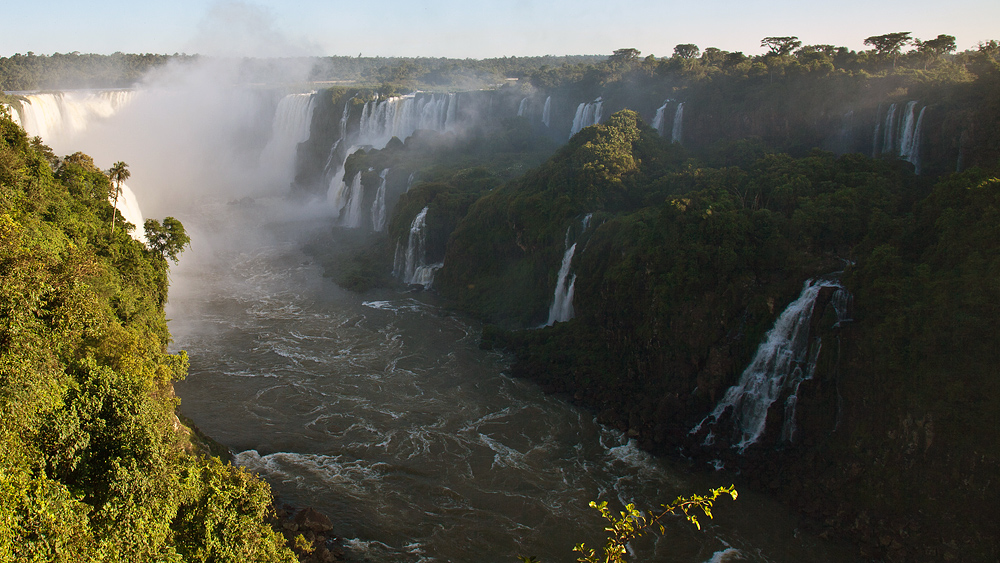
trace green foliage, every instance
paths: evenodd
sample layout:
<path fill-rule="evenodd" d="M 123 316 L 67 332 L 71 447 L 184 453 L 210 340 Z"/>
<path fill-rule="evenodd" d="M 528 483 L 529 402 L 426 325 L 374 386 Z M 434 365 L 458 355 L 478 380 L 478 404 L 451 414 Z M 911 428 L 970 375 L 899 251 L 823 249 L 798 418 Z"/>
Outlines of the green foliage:
<path fill-rule="evenodd" d="M 155 255 L 165 262 L 168 258 L 176 263 L 179 255 L 190 243 L 190 239 L 180 221 L 172 217 L 166 217 L 162 224 L 154 219 L 147 219 L 144 224 L 145 232 L 149 248 Z"/>
<path fill-rule="evenodd" d="M 0 115 L 0 561 L 291 561 L 292 555 L 265 522 L 271 500 L 267 485 L 240 469 L 192 455 L 187 431 L 177 422 L 172 384 L 187 372 L 187 355 L 167 353 L 168 335 L 163 308 L 166 297 L 166 257 L 174 258 L 189 242 L 180 223 L 168 217 L 151 251 L 130 237 L 127 229 L 107 229 L 115 211 L 108 199 L 112 183 L 88 156 L 78 153 L 60 159 L 53 174 L 51 151 L 36 139 L 32 141 L 6 117 Z"/>
<path fill-rule="evenodd" d="M 699 510 L 705 517 L 713 518 L 712 509 L 716 500 L 725 493 L 735 500 L 739 497 L 734 485 L 712 489 L 706 496 L 694 495 L 687 497 L 680 496 L 673 502 L 667 505 L 662 505 L 656 513 L 645 513 L 637 509 L 635 505 L 629 504 L 616 515 L 609 509 L 606 501 L 599 503 L 592 501 L 589 505 L 596 509 L 609 524 L 605 529 L 610 534 L 600 555 L 594 548 L 589 548 L 583 543 L 578 544 L 572 549 L 581 555 L 576 560 L 582 563 L 625 563 L 628 544 L 633 540 L 649 532 L 659 530 L 661 534 L 665 532 L 662 522 L 669 515 L 683 514 L 686 519 L 700 530 L 701 526 L 698 515 Z M 538 563 L 536 557 L 520 557 L 524 563 Z"/>

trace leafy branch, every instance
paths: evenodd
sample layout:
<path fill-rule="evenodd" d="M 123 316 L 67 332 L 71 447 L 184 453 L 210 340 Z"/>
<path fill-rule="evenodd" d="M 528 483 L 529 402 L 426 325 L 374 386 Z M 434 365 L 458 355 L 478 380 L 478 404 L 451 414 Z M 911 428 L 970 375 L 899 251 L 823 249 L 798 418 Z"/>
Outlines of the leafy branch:
<path fill-rule="evenodd" d="M 602 516 L 611 524 L 604 529 L 610 534 L 602 555 L 598 555 L 596 549 L 588 548 L 582 542 L 574 547 L 573 551 L 581 554 L 576 560 L 581 563 L 624 563 L 628 543 L 648 532 L 658 528 L 661 534 L 666 531 L 661 521 L 670 514 L 683 514 L 685 518 L 700 530 L 699 511 L 704 517 L 713 518 L 712 511 L 715 500 L 727 493 L 734 501 L 738 495 L 734 485 L 712 489 L 707 496 L 695 495 L 688 497 L 678 497 L 673 503 L 661 506 L 661 510 L 654 514 L 646 514 L 636 508 L 634 504 L 629 504 L 616 515 L 607 506 L 607 502 L 590 501 L 590 506 L 600 511 Z M 521 556 L 522 563 L 539 563 L 538 558 Z"/>

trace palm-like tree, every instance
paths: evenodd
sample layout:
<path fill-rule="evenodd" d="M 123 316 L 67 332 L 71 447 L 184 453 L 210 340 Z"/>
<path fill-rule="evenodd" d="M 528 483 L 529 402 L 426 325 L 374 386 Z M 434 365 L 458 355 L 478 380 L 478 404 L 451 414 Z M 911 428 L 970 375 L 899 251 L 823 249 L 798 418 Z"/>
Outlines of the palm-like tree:
<path fill-rule="evenodd" d="M 128 165 L 122 161 L 116 161 L 108 171 L 108 175 L 112 186 L 111 196 L 113 200 L 113 211 L 111 221 L 111 233 L 113 235 L 115 218 L 117 214 L 117 206 L 118 200 L 122 192 L 122 183 L 130 177 L 130 173 L 128 169 Z"/>

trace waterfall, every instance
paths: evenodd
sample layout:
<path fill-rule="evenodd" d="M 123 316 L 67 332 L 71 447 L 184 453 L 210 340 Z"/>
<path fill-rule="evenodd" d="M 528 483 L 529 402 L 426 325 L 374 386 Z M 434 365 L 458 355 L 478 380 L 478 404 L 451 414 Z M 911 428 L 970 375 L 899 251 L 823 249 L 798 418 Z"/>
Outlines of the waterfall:
<path fill-rule="evenodd" d="M 900 157 L 914 165 L 915 173 L 919 175 L 921 171 L 920 152 L 923 119 L 927 106 L 924 106 L 915 120 L 913 120 L 914 108 L 909 109 L 906 128 L 900 149 Z"/>
<path fill-rule="evenodd" d="M 672 130 L 671 142 L 676 143 L 682 143 L 682 132 L 683 114 L 684 102 L 679 103 L 675 112 Z"/>
<path fill-rule="evenodd" d="M 386 179 L 389 169 L 387 168 L 380 173 L 380 182 L 372 208 L 372 219 L 373 231 L 380 232 L 385 229 L 386 215 L 386 203 L 385 196 L 387 180 Z"/>
<path fill-rule="evenodd" d="M 346 200 L 340 224 L 345 227 L 350 228 L 358 228 L 361 223 L 361 208 L 363 197 L 363 188 L 361 178 L 361 172 L 357 172 L 352 180 Z"/>
<path fill-rule="evenodd" d="M 894 149 L 896 138 L 896 121 L 897 105 L 893 102 L 889 107 L 886 114 L 884 128 L 882 145 L 880 153 L 891 153 Z"/>
<path fill-rule="evenodd" d="M 704 424 L 715 424 L 727 409 L 732 409 L 733 421 L 739 431 L 739 441 L 735 445 L 741 452 L 760 438 L 764 431 L 769 408 L 785 391 L 789 392 L 785 405 L 782 438 L 789 441 L 793 438 L 795 427 L 795 410 L 799 385 L 813 376 L 820 346 L 819 338 L 810 338 L 809 331 L 815 303 L 821 289 L 832 286 L 845 295 L 833 299 L 837 314 L 846 316 L 847 292 L 834 280 L 807 280 L 798 298 L 790 304 L 780 316 L 759 347 L 754 358 L 742 374 L 737 384 L 729 388 L 714 410 L 690 432 L 695 434 Z M 847 319 L 838 317 L 838 324 Z"/>
<path fill-rule="evenodd" d="M 353 181 L 349 186 L 344 175 L 344 166 L 348 157 L 361 146 L 369 146 L 376 149 L 384 148 L 393 137 L 404 140 L 411 136 L 418 130 L 432 130 L 442 132 L 454 129 L 457 122 L 458 97 L 454 94 L 440 95 L 414 94 L 367 102 L 362 108 L 358 131 L 349 135 L 346 130 L 350 101 L 346 104 L 341 121 L 341 135 L 332 149 L 327 168 L 334 171 L 330 176 L 327 198 L 334 212 L 341 214 L 340 225 L 350 227 L 360 226 L 360 215 L 355 213 L 353 208 L 347 209 L 348 201 L 353 205 L 360 205 L 360 200 L 354 196 L 355 189 L 361 190 Z M 337 150 L 338 146 L 348 146 L 344 141 L 350 135 L 349 148 L 341 152 Z"/>
<path fill-rule="evenodd" d="M 880 152 L 880 137 L 882 121 L 880 118 L 883 103 L 880 103 L 876 110 L 875 123 L 875 127 L 872 144 L 872 158 L 876 158 Z"/>
<path fill-rule="evenodd" d="M 551 326 L 555 323 L 568 321 L 574 317 L 574 311 L 572 303 L 576 276 L 569 277 L 571 262 L 577 246 L 575 242 L 566 249 L 557 278 L 557 282 L 546 326 Z M 567 284 L 567 277 L 570 282 Z"/>
<path fill-rule="evenodd" d="M 527 96 L 521 100 L 519 105 L 517 115 L 520 116 L 524 116 L 527 106 L 528 100 Z"/>
<path fill-rule="evenodd" d="M 575 114 L 571 130 L 570 136 L 573 136 L 585 127 L 598 124 L 602 118 L 602 98 L 597 98 L 594 102 L 588 103 L 581 103 L 578 107 Z"/>
<path fill-rule="evenodd" d="M 425 206 L 417 215 L 411 223 L 406 250 L 404 254 L 398 242 L 396 248 L 393 274 L 408 284 L 419 285 L 429 288 L 432 284 L 435 272 L 442 267 L 444 263 L 426 264 L 426 217 L 429 207 Z"/>
<path fill-rule="evenodd" d="M 411 188 L 414 182 L 416 172 L 412 172 L 408 177 L 406 185 L 406 190 L 404 191 L 408 192 Z"/>
<path fill-rule="evenodd" d="M 904 120 L 902 126 L 898 155 L 907 161 L 913 148 L 912 144 L 914 133 L 916 117 L 915 108 L 917 101 L 909 101 L 904 110 Z"/>
<path fill-rule="evenodd" d="M 314 92 L 286 95 L 278 103 L 272 122 L 271 136 L 261 154 L 260 161 L 261 170 L 270 174 L 274 182 L 291 182 L 294 178 L 297 148 L 299 143 L 308 140 L 315 102 Z"/>
<path fill-rule="evenodd" d="M 136 197 L 134 193 L 126 184 L 121 183 L 121 192 L 117 204 L 117 210 L 127 222 L 135 226 L 135 228 L 130 234 L 132 238 L 144 244 L 148 243 L 144 231 L 144 219 Z M 109 202 L 114 203 L 112 198 L 109 197 Z"/>
<path fill-rule="evenodd" d="M 550 127 L 551 117 L 551 96 L 548 96 L 545 102 L 543 107 L 542 118 L 542 122 L 546 127 Z"/>
<path fill-rule="evenodd" d="M 666 100 L 663 105 L 658 108 L 656 112 L 652 123 L 652 127 L 658 132 L 661 137 L 664 133 L 663 123 L 664 119 L 663 118 L 665 110 L 667 106 L 671 100 Z"/>
<path fill-rule="evenodd" d="M 127 90 L 31 94 L 14 103 L 14 113 L 18 114 L 16 119 L 30 136 L 40 136 L 45 142 L 58 150 L 74 136 L 90 127 L 93 123 L 110 118 L 132 101 L 135 92 Z"/>

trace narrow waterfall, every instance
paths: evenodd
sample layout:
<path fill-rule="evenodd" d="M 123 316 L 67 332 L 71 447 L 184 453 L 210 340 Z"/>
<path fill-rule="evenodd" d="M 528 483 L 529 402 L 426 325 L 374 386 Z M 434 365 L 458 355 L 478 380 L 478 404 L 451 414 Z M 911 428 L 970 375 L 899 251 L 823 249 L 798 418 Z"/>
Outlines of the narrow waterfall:
<path fill-rule="evenodd" d="M 361 211 L 363 196 L 363 187 L 361 179 L 361 172 L 357 172 L 352 180 L 341 217 L 340 225 L 349 228 L 356 228 L 360 227 L 361 221 Z"/>
<path fill-rule="evenodd" d="M 267 173 L 273 182 L 290 182 L 294 179 L 296 154 L 299 143 L 308 140 L 315 102 L 314 92 L 286 95 L 279 101 L 273 117 L 271 136 L 261 154 L 260 161 L 261 171 Z"/>
<path fill-rule="evenodd" d="M 683 114 L 684 102 L 679 103 L 675 112 L 672 129 L 671 142 L 676 143 L 681 143 L 683 130 L 682 128 L 683 120 Z"/>
<path fill-rule="evenodd" d="M 557 278 L 557 282 L 546 326 L 551 326 L 558 322 L 564 322 L 574 318 L 574 310 L 572 305 L 576 276 L 569 277 L 569 272 L 572 260 L 577 244 L 573 243 L 565 251 Z"/>
<path fill-rule="evenodd" d="M 412 172 L 408 177 L 406 185 L 406 189 L 405 191 L 407 192 L 411 189 L 415 179 L 415 176 L 416 172 Z"/>
<path fill-rule="evenodd" d="M 598 124 L 602 118 L 602 98 L 597 98 L 594 102 L 588 103 L 581 103 L 578 107 L 575 114 L 571 130 L 570 136 L 574 135 L 584 128 L 593 125 Z"/>
<path fill-rule="evenodd" d="M 903 136 L 900 145 L 899 157 L 914 165 L 915 173 L 919 175 L 921 171 L 920 160 L 920 144 L 922 135 L 921 132 L 926 106 L 922 107 L 915 120 L 914 118 L 915 110 L 914 106 L 917 102 L 909 102 L 906 123 Z"/>
<path fill-rule="evenodd" d="M 551 96 L 547 96 L 546 100 L 543 107 L 542 118 L 542 122 L 546 127 L 550 127 L 551 119 Z"/>
<path fill-rule="evenodd" d="M 873 136 L 871 157 L 876 158 L 880 152 L 881 146 L 881 136 L 880 138 L 882 122 L 880 118 L 883 104 L 879 103 L 876 111 L 875 122 L 875 128 Z"/>
<path fill-rule="evenodd" d="M 665 110 L 667 106 L 671 100 L 666 100 L 663 105 L 658 108 L 656 112 L 651 126 L 658 132 L 661 137 L 663 136 L 664 132 L 664 116 Z"/>
<path fill-rule="evenodd" d="M 896 124 L 897 104 L 893 103 L 889 105 L 885 119 L 882 145 L 879 153 L 890 153 L 894 151 L 896 139 Z"/>
<path fill-rule="evenodd" d="M 380 173 L 380 182 L 372 208 L 372 223 L 374 231 L 379 232 L 384 231 L 386 220 L 386 200 L 385 196 L 387 180 L 386 179 L 389 169 L 387 168 Z"/>
<path fill-rule="evenodd" d="M 444 263 L 426 264 L 426 216 L 430 207 L 425 206 L 412 221 L 405 254 L 397 241 L 393 274 L 408 284 L 421 285 L 428 289 L 432 284 L 435 272 L 442 267 Z"/>
<path fill-rule="evenodd" d="M 924 116 L 927 106 L 924 106 L 920 112 L 915 126 L 915 130 L 912 141 L 912 145 L 909 156 L 907 159 L 910 163 L 914 165 L 915 174 L 920 176 L 922 169 L 922 164 L 921 160 L 920 149 L 922 138 L 922 129 Z"/>
<path fill-rule="evenodd" d="M 816 300 L 822 287 L 832 287 L 845 294 L 838 298 L 841 305 L 833 304 L 839 315 L 846 315 L 847 292 L 834 280 L 807 280 L 798 298 L 790 304 L 780 316 L 759 347 L 754 358 L 742 374 L 737 384 L 729 388 L 714 410 L 690 432 L 695 433 L 705 425 L 717 422 L 727 410 L 731 409 L 733 423 L 738 431 L 739 441 L 733 445 L 741 452 L 760 438 L 764 431 L 769 408 L 784 392 L 789 392 L 785 405 L 782 438 L 790 442 L 795 431 L 795 410 L 799 385 L 813 376 L 821 343 L 818 338 L 810 338 L 810 325 Z M 709 444 L 714 436 L 710 434 L 706 440 Z M 846 318 L 838 318 L 838 324 Z"/>
<path fill-rule="evenodd" d="M 517 113 L 518 117 L 524 116 L 526 109 L 527 109 L 528 99 L 529 98 L 525 97 L 520 101 Z"/>
<path fill-rule="evenodd" d="M 33 94 L 24 96 L 24 100 L 15 102 L 12 113 L 18 114 L 16 119 L 30 136 L 39 136 L 48 144 L 58 150 L 75 135 L 85 130 L 95 122 L 110 118 L 132 101 L 135 92 L 128 90 L 114 90 L 110 91 Z"/>
<path fill-rule="evenodd" d="M 134 193 L 126 184 L 122 183 L 121 188 L 122 191 L 117 203 L 117 210 L 122 215 L 125 220 L 135 226 L 135 229 L 130 233 L 132 238 L 144 244 L 148 243 L 144 231 L 144 219 L 136 197 Z M 113 199 L 109 197 L 109 202 L 113 203 Z"/>
<path fill-rule="evenodd" d="M 912 144 L 914 133 L 916 118 L 916 101 L 911 101 L 907 103 L 903 112 L 903 121 L 901 129 L 898 155 L 903 159 L 907 160 L 912 150 Z"/>

